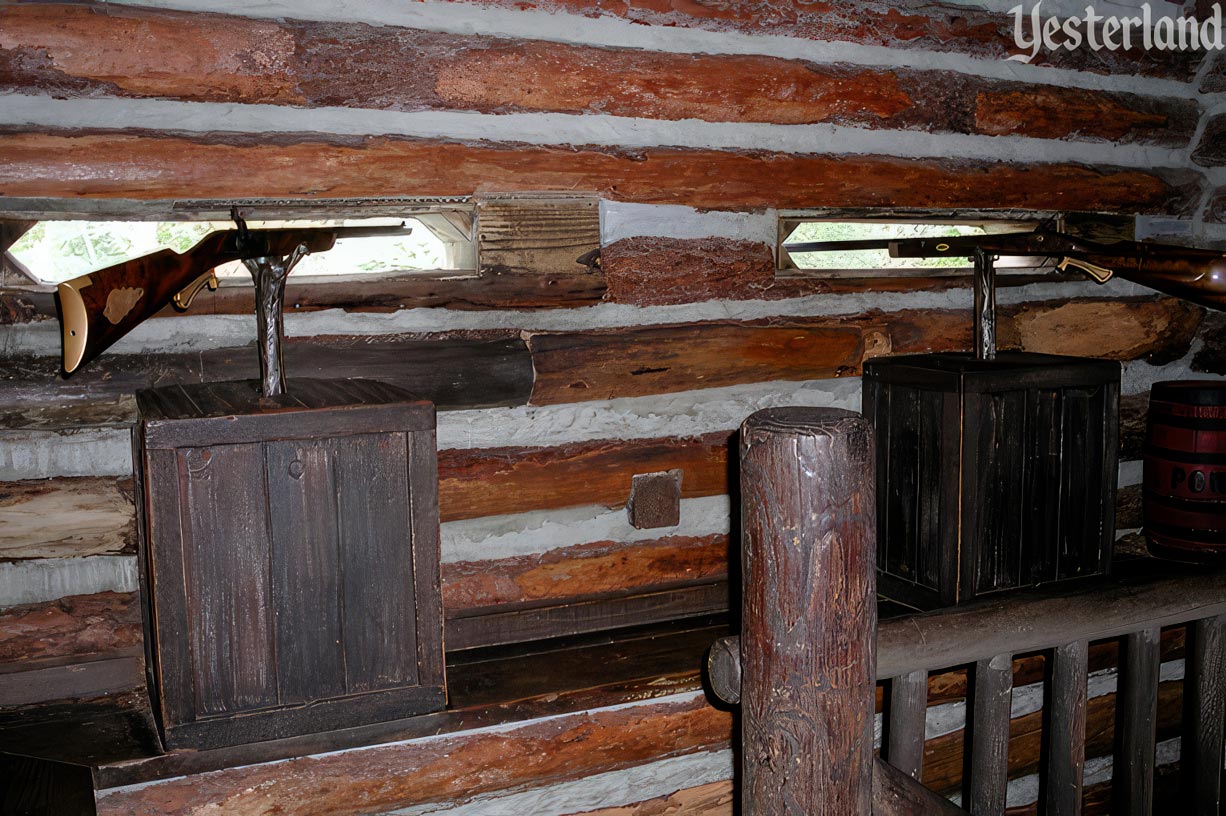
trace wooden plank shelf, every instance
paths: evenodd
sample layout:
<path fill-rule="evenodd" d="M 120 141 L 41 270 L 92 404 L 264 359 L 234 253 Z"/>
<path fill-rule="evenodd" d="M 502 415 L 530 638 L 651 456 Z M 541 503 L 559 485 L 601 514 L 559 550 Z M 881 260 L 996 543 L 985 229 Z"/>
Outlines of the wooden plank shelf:
<path fill-rule="evenodd" d="M 717 616 L 689 621 L 509 647 L 470 650 L 449 655 L 447 670 L 450 705 L 446 711 L 406 719 L 300 737 L 207 750 L 158 753 L 156 731 L 147 700 L 138 695 L 100 704 L 81 705 L 35 723 L 20 715 L 0 716 L 0 781 L 17 769 L 73 767 L 89 770 L 73 779 L 92 779 L 92 797 L 114 789 L 159 780 L 294 758 L 442 735 L 465 736 L 466 732 L 700 690 L 701 656 L 713 640 L 729 633 L 728 625 Z M 11 782 L 0 782 L 0 805 L 11 791 Z"/>

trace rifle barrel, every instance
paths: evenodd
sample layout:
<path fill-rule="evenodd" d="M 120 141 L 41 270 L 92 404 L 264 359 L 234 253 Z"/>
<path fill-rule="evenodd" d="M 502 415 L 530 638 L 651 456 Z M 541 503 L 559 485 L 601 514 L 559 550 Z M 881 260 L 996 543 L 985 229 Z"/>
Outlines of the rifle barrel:
<path fill-rule="evenodd" d="M 889 249 L 891 244 L 899 239 L 864 239 L 862 240 L 846 240 L 788 243 L 784 244 L 784 249 L 791 253 L 823 252 L 840 250 L 851 251 Z"/>

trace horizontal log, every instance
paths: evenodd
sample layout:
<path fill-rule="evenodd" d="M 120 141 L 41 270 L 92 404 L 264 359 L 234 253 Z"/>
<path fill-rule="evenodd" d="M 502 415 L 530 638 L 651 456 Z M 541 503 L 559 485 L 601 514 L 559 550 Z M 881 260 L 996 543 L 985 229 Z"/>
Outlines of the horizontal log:
<path fill-rule="evenodd" d="M 0 533 L 0 560 L 121 554 L 135 551 L 136 538 L 131 479 L 74 478 L 68 479 L 0 483 L 0 513 L 5 519 Z"/>
<path fill-rule="evenodd" d="M 1197 124 L 1192 100 L 1155 98 L 1083 89 L 989 80 L 951 72 L 824 66 L 766 56 L 678 54 L 444 33 L 350 23 L 280 23 L 229 16 L 132 8 L 42 4 L 6 8 L 0 17 L 0 60 L 8 85 L 65 96 L 110 94 L 201 101 L 412 110 L 538 111 L 607 114 L 639 118 L 795 124 L 830 122 L 860 126 L 1058 138 L 1088 137 L 1186 146 Z"/>
<path fill-rule="evenodd" d="M 26 661 L 16 664 L 0 665 L 0 710 L 10 716 L 24 718 L 26 722 L 48 719 L 82 704 L 95 705 L 105 702 L 104 698 L 129 698 L 142 699 L 145 688 L 144 653 L 140 646 L 111 651 L 101 656 L 83 660 L 78 657 Z"/>
<path fill-rule="evenodd" d="M 568 547 L 533 556 L 518 556 L 490 561 L 447 563 L 443 565 L 444 610 L 448 615 L 470 614 L 499 605 L 529 604 L 538 605 L 544 602 L 618 595 L 653 589 L 725 580 L 728 574 L 729 555 L 727 535 L 715 535 L 704 537 L 668 536 L 652 541 L 629 543 L 606 541 Z"/>
<path fill-rule="evenodd" d="M 675 622 L 693 618 L 704 619 L 725 614 L 729 607 L 730 590 L 727 581 L 714 581 L 667 589 L 621 592 L 609 597 L 565 600 L 547 605 L 492 607 L 470 615 L 466 610 L 446 619 L 444 637 L 448 649 L 453 651 L 492 646 L 536 642 L 579 634 L 606 633 L 621 629 L 637 629 L 649 624 Z"/>
<path fill-rule="evenodd" d="M 572 813 L 568 816 L 665 816 L 733 816 L 735 802 L 739 801 L 739 797 L 733 789 L 732 780 L 725 780 L 680 790 L 670 794 L 630 804 Z"/>
<path fill-rule="evenodd" d="M 109 653 L 142 644 L 140 605 L 136 593 L 105 592 L 96 594 L 67 597 L 52 602 L 0 609 L 0 663 L 7 664 L 31 660 Z"/>
<path fill-rule="evenodd" d="M 98 800 L 98 815 L 143 812 L 180 816 L 220 808 L 235 816 L 265 813 L 291 800 L 300 810 L 344 816 L 468 798 L 522 786 L 538 785 L 612 771 L 659 758 L 726 746 L 730 736 L 730 714 L 708 707 L 703 699 L 667 700 L 576 714 L 501 730 L 482 730 L 441 739 L 426 739 L 330 753 L 269 764 L 230 768 L 201 776 L 169 780 L 109 792 Z"/>
<path fill-rule="evenodd" d="M 527 349 L 521 340 L 419 340 L 382 337 L 287 339 L 284 346 L 285 368 L 289 377 L 344 378 L 371 378 L 399 386 L 443 408 L 471 408 L 523 404 L 528 396 L 532 375 Z M 58 379 L 59 359 L 50 358 L 10 358 L 9 377 L 0 405 L 26 413 L 31 406 L 101 398 L 112 403 L 135 390 L 148 387 L 208 381 L 254 379 L 258 377 L 258 357 L 253 347 L 213 349 L 195 353 L 145 354 L 107 354 L 65 380 Z"/>
<path fill-rule="evenodd" d="M 722 2 L 696 4 L 672 2 L 633 3 L 620 0 L 478 0 L 479 6 L 569 13 L 595 18 L 618 18 L 642 25 L 694 28 L 845 42 L 902 49 L 914 49 L 961 53 L 989 59 L 1002 59 L 1020 52 L 1014 40 L 1014 16 L 955 4 L 914 0 L 864 3 L 853 0 L 829 0 L 819 4 L 798 0 L 769 4 Z M 1135 49 L 1124 51 L 1055 48 L 1040 50 L 1033 63 L 1100 73 L 1139 73 L 1188 80 L 1195 76 L 1200 60 L 1200 53 Z"/>
<path fill-rule="evenodd" d="M 964 700 L 968 692 L 968 671 L 964 668 L 956 668 L 929 674 L 927 698 L 929 706 Z M 1044 653 L 1017 656 L 1013 662 L 1013 685 L 1015 689 L 1030 684 L 1043 682 L 1047 672 L 1047 662 Z M 1118 643 L 1115 639 L 1090 644 L 1088 652 L 1089 672 L 1113 669 L 1117 665 Z M 1161 658 L 1163 662 L 1180 659 L 1184 656 L 1185 640 L 1185 627 L 1172 627 L 1163 632 L 1161 644 Z M 877 710 L 881 711 L 881 685 L 878 690 Z"/>
<path fill-rule="evenodd" d="M 998 327 L 998 342 L 1002 348 L 1015 348 L 1038 352 L 1122 360 L 1144 359 L 1157 366 L 1182 358 L 1187 352 L 1205 313 L 1202 308 L 1171 298 L 1144 301 L 1126 300 L 1109 301 L 1075 300 L 1060 304 L 1050 302 L 1029 304 L 1008 308 Z"/>
<path fill-rule="evenodd" d="M 508 448 L 476 450 L 443 450 L 439 452 L 440 510 L 443 521 L 591 504 L 619 507 L 627 503 L 633 475 L 681 468 L 683 499 L 726 494 L 732 482 L 728 464 L 730 432 L 718 432 L 697 437 L 615 440 L 575 443 L 554 447 Z"/>
<path fill-rule="evenodd" d="M 439 502 L 441 521 L 446 521 L 586 505 L 625 506 L 634 474 L 681 469 L 683 498 L 726 495 L 735 478 L 729 468 L 730 432 L 718 432 L 698 437 L 591 441 L 558 446 L 485 449 L 446 449 L 439 451 Z M 62 477 L 57 479 L 0 483 L 0 510 L 9 522 L 0 533 L 0 559 L 63 557 L 130 552 L 135 548 L 135 525 L 130 478 Z"/>
<path fill-rule="evenodd" d="M 1203 570 L 1192 571 L 1157 561 L 1143 577 L 1115 581 L 1110 587 L 1047 596 L 1042 595 L 969 604 L 936 613 L 917 615 L 883 621 L 878 628 L 877 677 L 892 677 L 921 668 L 930 670 L 966 664 L 1002 653 L 1027 653 L 1078 640 L 1092 641 L 1119 637 L 1136 629 L 1140 623 L 1169 626 L 1226 611 L 1226 601 L 1221 592 L 1223 573 Z M 1018 620 L 1026 621 L 1025 627 L 1016 626 Z"/>
<path fill-rule="evenodd" d="M 605 291 L 602 276 L 581 272 L 577 274 L 494 274 L 437 276 L 414 274 L 363 277 L 360 281 L 337 282 L 318 279 L 297 281 L 290 276 L 286 292 L 287 313 L 337 309 L 353 312 L 390 312 L 415 308 L 442 308 L 460 310 L 571 308 L 601 303 Z M 254 311 L 254 289 L 245 283 L 237 286 L 223 286 L 214 292 L 202 291 L 193 302 L 191 314 L 248 314 Z M 185 316 L 183 312 L 168 307 L 155 317 Z"/>
<path fill-rule="evenodd" d="M 618 200 L 733 211 L 769 207 L 890 207 L 1073 210 L 1181 215 L 1191 212 L 1200 201 L 1201 178 L 1190 170 L 1156 170 L 1057 163 L 1019 163 L 948 159 L 905 159 L 881 156 L 796 154 L 660 147 L 634 149 L 457 142 L 401 137 L 329 137 L 311 134 L 204 134 L 188 136 L 126 131 L 7 132 L 0 135 L 0 188 L 9 196 L 154 199 L 275 197 L 460 196 L 483 190 L 584 190 Z"/>
<path fill-rule="evenodd" d="M 857 375 L 864 359 L 879 354 L 966 350 L 970 341 L 969 314 L 944 310 L 919 310 L 838 318 L 782 319 L 741 323 L 712 323 L 561 333 L 535 333 L 527 337 L 536 374 L 530 403 L 537 405 L 608 399 L 775 380 L 805 380 Z M 1158 362 L 1181 358 L 1189 348 L 1204 311 L 1171 298 L 1053 302 L 1006 307 L 999 311 L 998 332 L 1001 348 L 1127 360 L 1143 358 Z"/>
<path fill-rule="evenodd" d="M 609 301 L 638 305 L 675 304 L 714 299 L 745 299 L 754 297 L 768 289 L 775 279 L 775 262 L 772 247 L 752 241 L 721 238 L 684 239 L 656 237 L 625 238 L 601 249 L 601 267 L 605 275 Z"/>
<path fill-rule="evenodd" d="M 783 325 L 701 324 L 576 333 L 532 334 L 528 339 L 536 373 L 530 404 L 541 405 L 608 399 L 775 380 L 809 380 L 855 375 L 865 352 L 864 331 L 857 325 L 836 320 L 817 321 L 789 321 Z"/>

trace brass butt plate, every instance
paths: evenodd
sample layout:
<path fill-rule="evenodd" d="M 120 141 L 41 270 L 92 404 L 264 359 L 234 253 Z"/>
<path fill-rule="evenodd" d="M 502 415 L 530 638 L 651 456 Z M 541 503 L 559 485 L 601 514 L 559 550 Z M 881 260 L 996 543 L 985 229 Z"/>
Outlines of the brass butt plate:
<path fill-rule="evenodd" d="M 85 275 L 58 285 L 57 289 L 61 307 L 63 366 L 65 373 L 71 373 L 80 365 L 85 351 L 88 334 L 88 316 L 80 291 L 93 283 L 89 275 Z"/>

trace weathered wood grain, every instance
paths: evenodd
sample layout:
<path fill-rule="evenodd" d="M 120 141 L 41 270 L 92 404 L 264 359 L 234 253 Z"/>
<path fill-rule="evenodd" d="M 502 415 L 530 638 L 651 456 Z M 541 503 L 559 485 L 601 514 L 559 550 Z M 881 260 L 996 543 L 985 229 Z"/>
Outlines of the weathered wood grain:
<path fill-rule="evenodd" d="M 527 338 L 536 374 L 530 403 L 539 405 L 633 396 L 762 381 L 819 379 L 857 374 L 864 359 L 881 354 L 963 350 L 970 346 L 970 319 L 967 313 L 942 310 L 918 310 L 831 318 L 798 318 L 729 323 L 689 324 L 575 332 L 535 333 Z M 1204 311 L 1171 298 L 1047 301 L 999 309 L 998 328 L 1001 348 L 1126 360 L 1142 358 L 1159 363 L 1184 356 L 1195 334 Z"/>
<path fill-rule="evenodd" d="M 682 469 L 682 498 L 727 494 L 733 477 L 729 463 L 731 432 L 715 432 L 702 436 L 581 442 L 552 447 L 529 447 L 439 451 L 441 519 L 451 520 L 590 504 L 618 507 L 627 503 L 633 474 Z"/>
<path fill-rule="evenodd" d="M 696 437 L 592 441 L 558 446 L 487 449 L 446 449 L 439 452 L 440 512 L 443 521 L 597 504 L 615 508 L 627 503 L 634 474 L 676 469 L 682 470 L 682 498 L 726 495 L 733 475 L 729 461 L 731 432 L 717 432 Z M 14 524 L 0 532 L 0 558 L 62 557 L 130 551 L 136 541 L 130 479 L 94 477 L 64 478 L 27 482 L 0 482 L 0 508 Z"/>
<path fill-rule="evenodd" d="M 527 338 L 536 374 L 530 404 L 538 405 L 608 399 L 774 380 L 809 380 L 855 374 L 864 352 L 863 333 L 856 325 L 829 319 L 825 321 L 781 321 L 777 325 L 712 324 L 620 329 L 581 333 L 532 334 Z"/>
<path fill-rule="evenodd" d="M 37 132 L 9 131 L 0 135 L 0 189 L 10 196 L 154 199 L 271 197 L 454 196 L 490 189 L 530 191 L 581 190 L 624 201 L 677 204 L 724 211 L 771 207 L 919 207 L 1016 208 L 1140 213 L 1185 214 L 1200 202 L 1201 177 L 1189 171 L 1041 163 L 1024 164 L 955 159 L 906 159 L 882 156 L 799 154 L 662 147 L 633 149 L 461 142 L 401 137 L 337 137 L 309 134 L 259 135 L 213 133 L 188 136 L 126 131 L 97 132 L 64 130 Z"/>
<path fill-rule="evenodd" d="M 875 816 L 968 816 L 967 812 L 946 798 L 929 790 L 909 775 L 878 758 L 874 762 L 872 782 L 872 804 L 871 813 Z"/>
<path fill-rule="evenodd" d="M 477 611 L 459 610 L 445 621 L 445 639 L 449 650 L 457 651 L 492 646 L 529 643 L 575 635 L 584 635 L 724 614 L 729 610 L 730 589 L 727 581 L 711 581 L 660 589 L 631 590 L 598 597 L 565 599 L 552 603 L 510 604 Z"/>
<path fill-rule="evenodd" d="M 966 734 L 960 729 L 928 740 L 925 745 L 923 783 L 939 793 L 953 793 L 961 786 L 964 763 L 963 746 Z M 1011 720 L 1009 724 L 1008 775 L 1010 779 L 1038 772 L 1042 758 L 1043 712 L 1037 711 Z M 1086 758 L 1111 756 L 1113 740 L 1116 694 L 1108 694 L 1089 699 L 1086 709 Z M 1160 684 L 1158 718 L 1159 732 L 1165 739 L 1178 734 L 1180 725 L 1181 681 Z"/>
<path fill-rule="evenodd" d="M 1125 636 L 1122 641 L 1114 732 L 1113 791 L 1116 811 L 1123 816 L 1145 816 L 1152 812 L 1156 741 L 1159 722 L 1160 678 L 1159 626 L 1152 625 L 1142 630 Z"/>
<path fill-rule="evenodd" d="M 678 54 L 454 34 L 347 23 L 270 22 L 228 16 L 116 7 L 103 14 L 91 6 L 50 4 L 7 8 L 0 31 L 0 68 L 8 85 L 65 96 L 86 95 L 157 96 L 187 100 L 411 110 L 546 111 L 607 114 L 643 118 L 799 124 L 829 122 L 853 125 L 1056 138 L 1089 136 L 1116 141 L 1140 140 L 1182 147 L 1195 129 L 1195 107 L 1191 101 L 981 79 L 951 72 L 824 65 L 757 55 Z"/>
<path fill-rule="evenodd" d="M 50 558 L 124 553 L 134 551 L 136 542 L 131 480 L 89 477 L 0 483 L 0 516 L 5 520 L 0 529 L 0 559 Z"/>
<path fill-rule="evenodd" d="M 444 606 L 448 613 L 507 605 L 525 604 L 629 594 L 654 589 L 725 580 L 728 574 L 729 556 L 727 535 L 714 535 L 705 537 L 669 536 L 646 542 L 626 543 L 606 541 L 568 547 L 533 556 L 517 556 L 489 561 L 447 563 L 443 565 Z"/>
<path fill-rule="evenodd" d="M 775 262 L 772 248 L 764 243 L 716 237 L 693 239 L 641 237 L 622 239 L 601 249 L 601 267 L 605 275 L 609 301 L 638 305 L 673 304 L 715 299 L 745 299 L 762 296 L 775 280 Z"/>
<path fill-rule="evenodd" d="M 736 798 L 731 779 L 680 790 L 670 794 L 631 804 L 573 813 L 567 816 L 732 816 Z"/>
<path fill-rule="evenodd" d="M 442 739 L 427 739 L 224 770 L 209 774 L 117 790 L 100 798 L 98 816 L 153 811 L 170 816 L 187 816 L 213 806 L 235 816 L 265 813 L 293 800 L 300 809 L 341 816 L 465 798 L 524 785 L 537 785 L 615 770 L 654 759 L 728 746 L 731 715 L 712 709 L 701 699 L 666 700 L 626 708 L 600 709 L 522 725 L 506 730 L 481 731 Z"/>
<path fill-rule="evenodd" d="M 876 625 L 875 536 L 871 425 L 860 415 L 843 409 L 794 408 L 761 409 L 743 422 L 740 434 L 742 521 L 741 697 L 741 802 L 744 813 L 866 813 L 870 809 L 873 768 L 873 698 L 875 682 L 874 632 Z"/>
<path fill-rule="evenodd" d="M 111 652 L 138 645 L 143 641 L 139 601 L 135 593 L 104 592 L 99 594 L 66 597 L 53 602 L 27 605 L 0 610 L 0 661 L 6 664 L 37 659 L 77 656 Z"/>
<path fill-rule="evenodd" d="M 998 341 L 1001 348 L 1020 349 L 1036 352 L 1123 360 L 1144 359 L 1158 366 L 1180 358 L 1186 353 L 1205 313 L 1203 309 L 1172 298 L 1159 299 L 1106 301 L 1079 299 L 1059 304 L 1051 302 L 1026 304 L 1008 309 L 998 325 Z"/>
<path fill-rule="evenodd" d="M 1085 756 L 1085 714 L 1087 702 L 1088 662 L 1088 644 L 1084 641 L 1077 641 L 1053 649 L 1050 682 L 1044 704 L 1049 710 L 1049 729 L 1047 734 L 1045 792 L 1046 812 L 1077 816 L 1082 806 Z"/>
<path fill-rule="evenodd" d="M 527 346 L 520 339 L 430 340 L 392 336 L 370 337 L 316 337 L 305 339 L 288 338 L 284 346 L 285 369 L 291 378 L 367 378 L 402 387 L 442 408 L 468 408 L 523 404 L 527 399 L 532 375 Z M 65 380 L 58 377 L 59 358 L 35 357 L 11 358 L 8 362 L 10 375 L 0 405 L 25 414 L 34 406 L 100 400 L 113 404 L 132 391 L 155 386 L 253 379 L 258 376 L 258 357 L 252 345 L 186 353 L 105 355 Z"/>
<path fill-rule="evenodd" d="M 599 200 L 595 197 L 554 197 L 481 196 L 476 204 L 480 267 L 482 274 L 537 274 L 567 276 L 586 270 L 576 259 L 600 247 Z"/>
<path fill-rule="evenodd" d="M 1226 727 L 1226 615 L 1197 621 L 1190 625 L 1190 649 L 1185 664 L 1185 684 L 1184 731 L 1181 744 L 1181 763 L 1183 796 L 1189 813 L 1206 816 L 1222 812 L 1223 757 L 1224 731 Z"/>
<path fill-rule="evenodd" d="M 288 279 L 286 299 L 287 311 L 294 313 L 341 308 L 349 312 L 390 312 L 412 308 L 444 308 L 462 310 L 572 308 L 601 302 L 605 289 L 602 276 L 585 272 L 582 267 L 576 266 L 573 274 L 516 273 L 512 272 L 440 275 L 413 274 L 363 277 L 358 287 L 352 282 Z M 158 314 L 159 319 L 195 314 L 250 314 L 254 309 L 253 288 L 245 285 L 222 286 L 214 292 L 205 290 L 198 295 L 189 312 L 183 313 L 169 307 Z M 53 306 L 38 313 L 55 316 Z"/>
<path fill-rule="evenodd" d="M 890 681 L 889 714 L 887 731 L 886 752 L 889 763 L 911 778 L 919 779 L 921 774 L 925 733 L 925 717 L 928 704 L 928 673 L 922 669 L 894 678 Z"/>
<path fill-rule="evenodd" d="M 734 816 L 735 793 L 732 780 L 726 780 L 697 787 L 684 789 L 668 795 L 629 805 L 574 813 L 567 816 Z M 1084 792 L 1084 814 L 1088 816 L 1105 816 L 1109 815 L 1111 782 L 1107 781 L 1088 787 Z M 1163 778 L 1160 783 L 1168 797 L 1174 793 L 1172 783 L 1178 776 L 1169 765 L 1158 769 Z M 1008 816 L 1035 816 L 1038 812 L 1038 802 L 1006 809 Z M 931 812 L 925 809 L 918 812 L 925 813 Z"/>
<path fill-rule="evenodd" d="M 970 779 L 964 785 L 966 799 L 972 812 L 986 816 L 1002 816 L 1006 802 L 1010 729 L 1010 710 L 1012 695 L 1012 655 L 1004 654 L 976 662 L 972 679 L 970 736 L 971 746 Z"/>
<path fill-rule="evenodd" d="M 1020 52 L 1013 37 L 1013 16 L 943 3 L 905 2 L 901 3 L 836 0 L 815 4 L 801 0 L 789 0 L 779 3 L 747 3 L 728 0 L 698 4 L 667 2 L 638 3 L 598 0 L 478 0 L 480 5 L 498 8 L 535 9 L 600 18 L 613 17 L 639 24 L 839 41 L 895 48 L 946 51 L 998 59 Z M 1141 73 L 1192 79 L 1200 62 L 1198 54 L 1135 49 L 1128 51 L 1043 49 L 1034 63 L 1104 73 Z"/>

